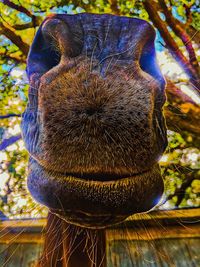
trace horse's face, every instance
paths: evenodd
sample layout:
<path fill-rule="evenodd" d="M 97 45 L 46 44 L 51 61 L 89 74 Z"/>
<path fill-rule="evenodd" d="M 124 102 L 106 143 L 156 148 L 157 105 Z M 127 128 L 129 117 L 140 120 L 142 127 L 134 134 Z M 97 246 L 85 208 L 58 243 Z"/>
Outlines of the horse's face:
<path fill-rule="evenodd" d="M 25 142 L 30 155 L 28 186 L 30 191 L 34 198 L 67 221 L 82 226 L 99 228 L 123 221 L 128 216 L 132 214 L 147 211 L 156 205 L 163 192 L 163 183 L 157 162 L 166 147 L 166 131 L 162 113 L 162 109 L 165 99 L 163 90 L 164 84 L 162 77 L 156 65 L 153 45 L 154 33 L 150 25 L 143 21 L 108 15 L 99 15 L 81 14 L 83 15 L 55 17 L 46 20 L 41 27 L 29 56 L 28 71 L 30 78 L 29 104 L 23 116 L 22 129 Z M 74 24 L 70 25 L 72 19 L 76 18 Z M 60 54 L 56 60 L 56 50 Z M 95 36 L 95 43 L 91 38 Z M 92 33 L 90 37 L 89 29 Z"/>

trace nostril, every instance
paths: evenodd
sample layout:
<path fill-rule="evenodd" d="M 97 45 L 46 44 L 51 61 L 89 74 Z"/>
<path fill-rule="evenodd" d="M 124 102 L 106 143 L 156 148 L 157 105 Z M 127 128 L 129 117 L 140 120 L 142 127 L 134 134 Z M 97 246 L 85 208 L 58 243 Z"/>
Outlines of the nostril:
<path fill-rule="evenodd" d="M 89 116 L 93 116 L 93 115 L 102 113 L 103 112 L 103 108 L 102 107 L 97 105 L 98 106 L 93 107 L 95 106 L 91 107 L 87 107 L 85 110 L 85 114 Z"/>
<path fill-rule="evenodd" d="M 97 111 L 95 108 L 88 108 L 90 109 L 86 109 L 86 114 L 90 116 L 94 115 Z"/>

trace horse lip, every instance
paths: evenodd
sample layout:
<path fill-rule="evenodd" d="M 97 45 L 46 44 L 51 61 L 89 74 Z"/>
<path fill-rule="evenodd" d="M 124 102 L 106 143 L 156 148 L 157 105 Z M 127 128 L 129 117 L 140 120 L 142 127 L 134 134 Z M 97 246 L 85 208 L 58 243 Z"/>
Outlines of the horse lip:
<path fill-rule="evenodd" d="M 65 173 L 60 172 L 58 173 L 67 177 L 69 177 L 76 179 L 74 180 L 79 179 L 85 181 L 90 181 L 103 183 L 108 182 L 115 182 L 119 180 L 126 179 L 130 177 L 132 177 L 144 174 L 149 171 L 151 170 L 151 168 L 147 169 L 147 170 L 139 172 L 122 174 L 119 174 L 112 172 L 107 173 L 109 172 L 102 173 L 104 172 L 88 173 L 73 173 L 63 172 Z"/>
<path fill-rule="evenodd" d="M 143 212 L 145 212 L 153 208 L 157 203 L 158 198 L 163 194 L 164 186 L 160 171 L 158 164 L 153 165 L 151 169 L 139 174 L 138 173 L 125 178 L 120 177 L 116 180 L 102 181 L 87 180 L 73 176 L 66 176 L 63 174 L 55 172 L 51 172 L 43 168 L 36 160 L 31 160 L 29 167 L 28 184 L 29 191 L 36 200 L 57 214 L 62 216 L 67 221 L 76 224 L 84 225 L 84 217 L 87 222 L 87 227 L 99 226 L 102 227 L 102 222 L 104 220 L 104 225 L 108 226 L 122 221 L 132 214 Z M 79 211 L 83 212 L 80 215 L 75 213 Z M 71 213 L 66 213 L 69 209 Z M 75 214 L 73 218 L 73 210 Z M 99 218 L 96 214 L 100 214 Z M 100 219 L 102 214 L 102 221 Z"/>

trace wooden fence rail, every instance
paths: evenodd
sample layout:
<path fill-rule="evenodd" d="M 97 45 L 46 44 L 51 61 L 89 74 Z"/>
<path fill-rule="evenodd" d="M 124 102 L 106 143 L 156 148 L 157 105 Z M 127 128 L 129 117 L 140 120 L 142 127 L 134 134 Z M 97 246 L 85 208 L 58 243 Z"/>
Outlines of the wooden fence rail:
<path fill-rule="evenodd" d="M 195 209 L 189 209 L 165 211 L 154 211 L 147 214 L 136 215 L 122 224 L 111 228 L 106 231 L 107 243 L 107 257 L 108 267 L 130 267 L 134 266 L 143 267 L 149 266 L 154 267 L 200 267 L 200 208 Z M 0 222 L 0 266 L 11 267 L 29 267 L 34 266 L 35 261 L 39 256 L 42 250 L 44 240 L 46 219 L 11 220 Z"/>

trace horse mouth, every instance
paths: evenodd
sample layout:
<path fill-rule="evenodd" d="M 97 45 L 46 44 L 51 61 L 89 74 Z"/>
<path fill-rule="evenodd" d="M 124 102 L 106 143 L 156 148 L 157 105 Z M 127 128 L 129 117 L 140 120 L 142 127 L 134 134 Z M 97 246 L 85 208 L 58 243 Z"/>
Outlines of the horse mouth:
<path fill-rule="evenodd" d="M 146 212 L 153 208 L 158 202 L 163 194 L 164 188 L 163 182 L 158 164 L 153 165 L 151 169 L 141 173 L 120 176 L 113 173 L 108 176 L 101 173 L 93 175 L 91 174 L 82 174 L 82 175 L 66 173 L 60 173 L 49 171 L 43 167 L 36 161 L 31 159 L 29 167 L 28 186 L 30 192 L 35 199 L 42 204 L 48 207 L 50 211 L 56 214 L 67 222 L 80 226 L 90 228 L 104 228 L 122 222 L 129 216 L 136 213 Z"/>

